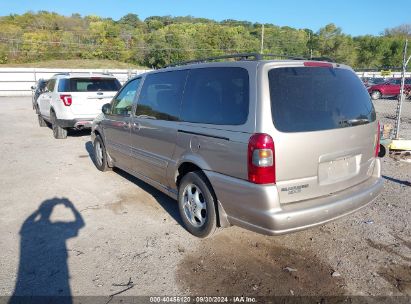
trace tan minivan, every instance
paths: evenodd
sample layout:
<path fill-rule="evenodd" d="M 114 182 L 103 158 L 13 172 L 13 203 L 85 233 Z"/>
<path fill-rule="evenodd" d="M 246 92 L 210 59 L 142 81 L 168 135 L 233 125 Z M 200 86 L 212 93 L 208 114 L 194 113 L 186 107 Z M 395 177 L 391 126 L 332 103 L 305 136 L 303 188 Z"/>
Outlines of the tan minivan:
<path fill-rule="evenodd" d="M 235 55 L 236 61 L 214 62 L 204 60 L 153 71 L 136 77 L 128 81 L 110 103 L 103 107 L 104 118 L 94 122 L 92 130 L 97 168 L 103 172 L 111 167 L 117 167 L 139 178 L 177 200 L 182 219 L 187 230 L 198 237 L 210 236 L 218 227 L 237 225 L 263 234 L 274 235 L 292 232 L 321 224 L 358 210 L 375 199 L 383 187 L 380 162 L 378 158 L 379 140 L 379 127 L 373 105 L 366 89 L 350 67 L 341 64 L 309 60 L 264 60 L 259 54 Z"/>

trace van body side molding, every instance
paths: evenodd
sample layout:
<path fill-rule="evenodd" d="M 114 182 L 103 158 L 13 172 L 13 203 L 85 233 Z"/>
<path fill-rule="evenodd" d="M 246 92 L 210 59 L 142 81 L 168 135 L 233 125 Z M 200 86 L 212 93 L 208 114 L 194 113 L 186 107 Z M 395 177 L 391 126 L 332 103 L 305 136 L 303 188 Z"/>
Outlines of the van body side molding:
<path fill-rule="evenodd" d="M 222 137 L 214 135 L 207 134 L 203 133 L 193 132 L 191 131 L 181 130 L 179 128 L 178 132 L 181 133 L 191 134 L 196 135 L 208 137 L 213 138 L 220 139 L 228 141 L 230 141 L 230 139 L 226 137 Z"/>

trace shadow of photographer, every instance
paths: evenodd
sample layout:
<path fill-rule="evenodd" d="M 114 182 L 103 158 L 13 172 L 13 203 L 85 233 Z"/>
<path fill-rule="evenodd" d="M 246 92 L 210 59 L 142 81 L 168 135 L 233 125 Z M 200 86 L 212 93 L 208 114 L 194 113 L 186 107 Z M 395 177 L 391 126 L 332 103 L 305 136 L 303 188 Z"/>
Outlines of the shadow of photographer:
<path fill-rule="evenodd" d="M 20 231 L 20 256 L 18 272 L 16 283 L 13 295 L 10 299 L 9 303 L 39 303 L 54 302 L 53 297 L 60 303 L 72 303 L 70 286 L 69 281 L 69 271 L 67 261 L 68 255 L 66 241 L 70 238 L 76 237 L 80 229 L 85 226 L 84 220 L 71 201 L 65 198 L 54 198 L 42 202 L 39 208 L 26 219 L 23 224 Z M 62 205 L 70 210 L 74 216 L 74 220 L 69 222 L 63 221 L 52 221 L 50 217 L 54 208 L 59 205 Z"/>

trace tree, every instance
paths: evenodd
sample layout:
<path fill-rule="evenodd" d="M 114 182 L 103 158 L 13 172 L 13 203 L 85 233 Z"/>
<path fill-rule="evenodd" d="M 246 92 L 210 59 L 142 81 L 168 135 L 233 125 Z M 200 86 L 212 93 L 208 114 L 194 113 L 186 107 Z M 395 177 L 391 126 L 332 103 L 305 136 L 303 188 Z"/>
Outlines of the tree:
<path fill-rule="evenodd" d="M 261 24 L 230 19 L 219 22 L 210 19 L 187 16 L 176 17 L 168 16 L 151 16 L 142 21 L 137 14 L 129 13 L 117 20 L 92 15 L 83 17 L 78 14 L 63 16 L 53 12 L 39 11 L 0 17 L 0 62 L 23 62 L 61 58 L 91 58 L 112 59 L 154 67 L 160 67 L 175 62 L 233 53 L 256 52 L 260 51 Z M 273 24 L 265 24 L 264 52 L 269 53 L 309 57 L 330 57 L 339 62 L 346 63 L 356 68 L 400 67 L 401 63 L 404 38 L 410 36 L 411 24 L 405 24 L 386 30 L 383 35 L 377 36 L 370 35 L 354 37 L 344 34 L 341 29 L 334 24 L 329 24 L 314 33 L 311 29 L 297 29 L 290 27 L 280 27 Z"/>

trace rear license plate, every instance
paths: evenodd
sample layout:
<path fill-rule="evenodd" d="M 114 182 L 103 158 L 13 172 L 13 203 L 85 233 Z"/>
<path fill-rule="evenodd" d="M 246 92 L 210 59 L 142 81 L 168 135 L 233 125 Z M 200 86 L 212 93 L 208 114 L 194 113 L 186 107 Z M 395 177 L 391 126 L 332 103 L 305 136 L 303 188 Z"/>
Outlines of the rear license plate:
<path fill-rule="evenodd" d="M 358 156 L 353 156 L 325 162 L 319 164 L 319 180 L 320 184 L 327 184 L 336 182 L 344 180 L 350 178 L 358 173 L 360 155 L 356 155 Z"/>

